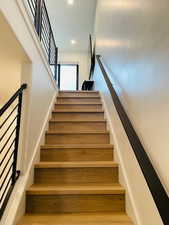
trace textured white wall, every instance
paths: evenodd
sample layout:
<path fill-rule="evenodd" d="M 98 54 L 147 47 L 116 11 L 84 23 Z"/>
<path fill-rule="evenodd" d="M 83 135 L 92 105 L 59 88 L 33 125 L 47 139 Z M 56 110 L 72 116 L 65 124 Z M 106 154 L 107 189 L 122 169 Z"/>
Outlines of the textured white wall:
<path fill-rule="evenodd" d="M 169 131 L 169 62 L 169 23 L 169 2 L 165 0 L 158 1 L 158 0 L 98 0 L 96 23 L 97 52 L 103 56 L 103 60 L 109 71 L 111 76 L 115 83 L 126 110 L 150 158 L 153 164 L 168 192 L 169 192 L 169 137 L 168 139 Z"/>

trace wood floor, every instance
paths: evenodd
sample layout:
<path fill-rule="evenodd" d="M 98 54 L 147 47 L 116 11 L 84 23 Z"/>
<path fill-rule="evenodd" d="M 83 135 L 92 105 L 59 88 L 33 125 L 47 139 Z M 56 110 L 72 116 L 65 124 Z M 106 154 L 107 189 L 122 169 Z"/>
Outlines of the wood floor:
<path fill-rule="evenodd" d="M 34 183 L 26 192 L 26 214 L 17 225 L 132 225 L 131 221 L 125 212 L 125 189 L 119 184 L 118 169 L 118 164 L 113 161 L 113 147 L 110 143 L 109 133 L 106 128 L 106 122 L 99 93 L 97 92 L 60 92 L 56 102 L 51 121 L 49 123 L 49 129 L 46 133 L 46 138 L 45 145 L 41 147 L 41 161 L 35 165 L 34 179 Z"/>

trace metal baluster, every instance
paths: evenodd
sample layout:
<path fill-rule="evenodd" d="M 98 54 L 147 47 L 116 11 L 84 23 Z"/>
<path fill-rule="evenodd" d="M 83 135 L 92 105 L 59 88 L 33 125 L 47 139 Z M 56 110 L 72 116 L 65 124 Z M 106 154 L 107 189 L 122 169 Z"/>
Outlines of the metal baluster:
<path fill-rule="evenodd" d="M 14 161 L 13 165 L 12 180 L 12 185 L 14 185 L 17 179 L 18 174 L 19 176 L 20 171 L 17 171 L 17 159 L 18 153 L 19 141 L 20 127 L 21 119 L 22 103 L 22 98 L 23 94 L 22 91 L 19 95 L 18 100 L 19 101 L 18 106 L 18 115 L 17 119 L 16 134 L 15 146 L 14 151 L 14 155 L 13 159 Z"/>

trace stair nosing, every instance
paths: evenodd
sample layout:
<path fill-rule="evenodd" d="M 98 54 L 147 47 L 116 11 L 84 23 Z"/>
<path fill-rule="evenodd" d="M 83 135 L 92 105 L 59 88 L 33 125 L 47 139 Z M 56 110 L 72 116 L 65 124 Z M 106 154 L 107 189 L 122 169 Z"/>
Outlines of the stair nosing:
<path fill-rule="evenodd" d="M 77 99 L 101 99 L 101 97 L 99 96 L 57 96 L 57 99 L 72 99 L 70 98 Z"/>
<path fill-rule="evenodd" d="M 53 123 L 65 123 L 63 122 L 68 123 L 92 123 L 90 122 L 95 123 L 105 123 L 108 121 L 106 120 L 93 120 L 89 121 L 85 120 L 58 120 L 52 119 L 48 122 Z"/>
<path fill-rule="evenodd" d="M 64 132 L 60 131 L 47 131 L 46 134 L 49 135 L 75 135 L 88 134 L 92 134 L 96 135 L 103 134 L 108 135 L 110 134 L 109 131 L 62 131 Z"/>
<path fill-rule="evenodd" d="M 56 101 L 55 105 L 102 105 L 102 103 L 95 103 L 89 102 L 87 103 L 83 102 L 85 103 L 81 102 L 83 103 L 78 103 L 74 102 L 73 104 L 73 102 L 69 103 L 57 103 Z"/>
<path fill-rule="evenodd" d="M 70 186 L 62 185 L 53 186 L 45 185 L 33 185 L 26 191 L 27 195 L 76 195 L 85 195 L 87 194 L 98 195 L 102 194 L 100 195 L 107 194 L 105 195 L 118 194 L 125 194 L 125 189 L 119 184 L 112 184 L 112 186 L 108 185 L 98 185 L 96 184 L 92 186 L 88 185 L 72 185 L 74 186 L 68 185 Z"/>
<path fill-rule="evenodd" d="M 72 109 L 74 110 L 67 109 L 65 110 L 62 109 L 58 110 L 53 110 L 52 113 L 104 113 L 104 110 L 84 110 L 82 109 L 78 110 Z"/>
<path fill-rule="evenodd" d="M 66 91 L 60 91 L 57 93 L 99 93 L 99 91 L 83 91 L 81 90 L 75 91 L 71 90 L 73 91 L 69 90 L 71 91 L 67 90 L 64 90 Z"/>
<path fill-rule="evenodd" d="M 103 144 L 98 144 L 98 146 L 96 145 L 91 145 L 93 144 L 89 145 L 80 145 L 82 144 L 78 145 L 72 145 L 66 144 L 68 145 L 47 145 L 41 146 L 41 149 L 77 149 L 75 148 L 88 149 L 86 148 L 93 149 L 91 148 L 96 149 L 102 149 L 107 148 L 112 149 L 115 147 L 111 144 L 109 144 L 105 145 L 107 144 L 103 145 L 105 144 L 101 145 Z"/>
<path fill-rule="evenodd" d="M 82 217 L 87 218 L 89 217 L 93 219 L 94 218 L 98 216 L 99 218 L 100 216 L 103 217 L 104 215 L 104 219 L 106 217 L 111 218 L 109 219 L 113 222 L 109 222 L 108 224 L 115 224 L 121 225 L 119 224 L 126 225 L 127 222 L 127 225 L 134 225 L 129 217 L 126 213 L 127 212 L 81 212 L 79 213 L 71 213 L 54 214 L 50 214 L 50 218 L 52 218 L 54 222 L 55 221 L 61 216 L 63 218 L 64 216 L 69 217 L 69 215 L 71 220 L 73 215 L 74 216 L 76 217 L 78 216 Z M 23 218 L 25 218 L 27 221 L 27 218 L 33 218 L 33 221 L 37 221 L 42 218 L 42 217 L 47 219 L 48 221 L 49 219 L 49 214 L 40 213 L 40 214 L 35 213 L 35 214 L 26 213 Z M 23 221 L 22 223 L 17 224 L 19 225 L 23 225 Z M 120 216 L 120 220 L 119 218 Z M 122 220 L 121 218 L 122 216 Z M 88 219 L 87 221 L 89 221 Z"/>
<path fill-rule="evenodd" d="M 118 167 L 118 163 L 116 163 L 113 161 L 94 161 L 88 162 L 84 161 L 66 162 L 52 162 L 48 161 L 50 162 L 40 162 L 35 164 L 35 168 L 37 169 L 50 168 L 81 168 L 116 168 Z"/>

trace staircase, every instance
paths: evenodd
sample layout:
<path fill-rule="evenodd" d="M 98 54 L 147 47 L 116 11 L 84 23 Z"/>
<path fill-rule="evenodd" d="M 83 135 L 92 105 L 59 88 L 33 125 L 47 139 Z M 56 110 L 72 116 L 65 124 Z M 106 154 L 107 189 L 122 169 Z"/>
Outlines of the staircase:
<path fill-rule="evenodd" d="M 49 123 L 49 129 L 46 135 L 45 145 L 41 147 L 41 161 L 35 165 L 34 178 L 34 183 L 26 192 L 26 214 L 21 220 L 18 225 L 112 225 L 132 225 L 131 221 L 125 212 L 125 191 L 118 181 L 118 164 L 113 161 L 113 147 L 110 143 L 109 133 L 106 128 L 106 123 L 99 92 L 68 92 L 60 92 L 52 114 L 52 118 Z"/>

